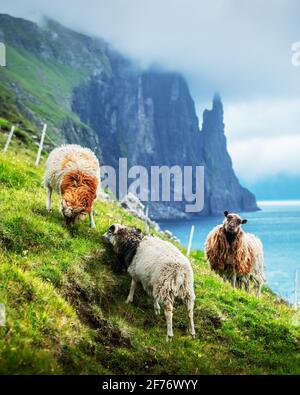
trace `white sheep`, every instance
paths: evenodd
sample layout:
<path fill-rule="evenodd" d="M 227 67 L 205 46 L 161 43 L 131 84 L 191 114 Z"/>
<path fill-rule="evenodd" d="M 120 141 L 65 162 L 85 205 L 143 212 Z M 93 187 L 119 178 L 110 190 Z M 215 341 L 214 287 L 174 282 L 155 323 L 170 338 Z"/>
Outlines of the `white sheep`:
<path fill-rule="evenodd" d="M 164 305 L 163 306 L 167 324 L 167 341 L 173 337 L 172 319 L 173 317 L 173 306 L 175 298 L 179 298 L 186 304 L 188 313 L 190 334 L 194 339 L 195 335 L 193 313 L 195 296 L 194 291 L 194 284 L 193 271 L 189 260 L 172 244 L 155 237 L 143 235 L 140 231 L 135 228 L 130 228 L 117 224 L 113 224 L 104 235 L 105 240 L 112 244 L 115 252 L 120 260 L 121 264 L 125 265 L 132 278 L 130 290 L 126 303 L 132 303 L 134 294 L 137 284 L 141 283 L 146 293 L 154 298 L 154 309 L 156 314 L 160 314 L 160 304 Z"/>
<path fill-rule="evenodd" d="M 98 194 L 100 186 L 100 167 L 98 159 L 90 149 L 82 147 L 78 145 L 64 145 L 54 149 L 49 155 L 47 159 L 44 177 L 44 182 L 47 193 L 46 207 L 48 211 L 52 211 L 52 191 L 54 190 L 60 194 L 61 200 L 61 211 L 65 218 L 68 224 L 73 224 L 76 219 L 83 219 L 88 213 L 91 227 L 95 227 L 92 210 L 94 201 Z"/>

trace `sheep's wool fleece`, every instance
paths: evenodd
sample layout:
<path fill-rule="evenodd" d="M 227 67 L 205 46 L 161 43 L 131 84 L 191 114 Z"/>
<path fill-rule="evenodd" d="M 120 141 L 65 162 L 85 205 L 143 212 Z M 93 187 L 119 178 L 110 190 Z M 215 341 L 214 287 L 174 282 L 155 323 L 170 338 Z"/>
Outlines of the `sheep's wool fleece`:
<path fill-rule="evenodd" d="M 146 236 L 140 243 L 132 262 L 128 269 L 128 271 L 132 277 L 138 279 L 142 284 L 147 293 L 163 301 L 168 296 L 161 293 L 173 292 L 174 297 L 178 296 L 184 299 L 190 295 L 194 295 L 193 282 L 193 273 L 191 265 L 189 261 L 173 244 L 155 237 Z M 169 286 L 166 288 L 166 283 Z"/>
<path fill-rule="evenodd" d="M 205 254 L 210 263 L 212 269 L 221 272 L 229 268 L 232 270 L 234 264 L 237 272 L 242 275 L 257 271 L 263 273 L 263 247 L 261 242 L 255 235 L 241 231 L 239 232 L 239 236 L 235 241 L 235 246 L 233 251 L 231 251 L 231 246 L 227 241 L 223 229 L 223 225 L 217 225 L 208 235 L 205 245 Z"/>
<path fill-rule="evenodd" d="M 78 170 L 85 174 L 95 177 L 98 181 L 98 190 L 100 185 L 100 167 L 98 159 L 90 149 L 82 147 L 78 145 L 64 145 L 53 150 L 50 154 L 46 162 L 44 181 L 46 186 L 49 185 L 58 192 L 60 192 L 60 185 L 64 176 L 70 172 Z"/>

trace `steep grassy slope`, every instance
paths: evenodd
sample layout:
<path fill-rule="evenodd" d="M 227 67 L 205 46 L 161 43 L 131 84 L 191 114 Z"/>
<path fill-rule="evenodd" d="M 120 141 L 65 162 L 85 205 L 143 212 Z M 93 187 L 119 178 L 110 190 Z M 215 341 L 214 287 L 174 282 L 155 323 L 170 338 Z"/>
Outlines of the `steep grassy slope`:
<path fill-rule="evenodd" d="M 42 185 L 43 161 L 40 168 L 36 169 L 34 163 L 36 147 L 29 138 L 25 145 L 22 140 L 15 138 L 9 152 L 0 156 L 0 302 L 5 303 L 7 311 L 7 325 L 0 328 L 0 373 L 57 373 L 61 374 L 138 373 L 251 374 L 293 374 L 300 373 L 299 316 L 266 289 L 260 300 L 242 291 L 234 290 L 210 272 L 201 252 L 194 252 L 192 258 L 195 275 L 196 296 L 195 317 L 197 336 L 193 341 L 187 334 L 187 318 L 184 306 L 176 305 L 174 323 L 175 338 L 171 343 L 165 343 L 165 321 L 163 315 L 157 318 L 154 313 L 151 300 L 139 288 L 132 306 L 124 303 L 131 281 L 126 273 L 120 273 L 113 269 L 116 264 L 113 254 L 103 243 L 101 235 L 112 222 L 121 222 L 142 227 L 142 223 L 118 207 L 116 203 L 97 202 L 95 219 L 98 230 L 90 230 L 87 223 L 79 223 L 73 235 L 67 231 L 58 212 L 58 197 L 55 198 L 53 214 L 47 213 L 44 205 L 45 195 Z M 0 133 L 0 147 L 3 146 L 5 135 Z"/>
<path fill-rule="evenodd" d="M 0 35 L 6 46 L 7 67 L 0 67 L 0 108 L 1 116 L 5 116 L 13 122 L 20 122 L 27 127 L 28 120 L 36 127 L 40 127 L 40 123 L 46 122 L 50 126 L 47 133 L 58 142 L 69 140 L 76 142 L 79 138 L 92 146 L 97 145 L 97 141 L 92 130 L 80 121 L 79 117 L 72 111 L 71 106 L 73 89 L 96 73 L 103 73 L 108 76 L 110 72 L 110 63 L 105 53 L 105 44 L 100 40 L 93 39 L 65 28 L 53 21 L 46 21 L 42 28 L 31 22 L 18 18 L 14 18 L 0 13 Z"/>
<path fill-rule="evenodd" d="M 1 74 L 3 78 L 2 83 L 6 81 L 14 81 L 18 85 L 20 90 L 27 92 L 27 96 L 26 105 L 47 120 L 51 119 L 54 124 L 58 124 L 63 119 L 67 116 L 71 116 L 75 117 L 75 114 L 71 114 L 70 103 L 70 99 L 72 88 L 82 80 L 89 73 L 85 70 L 76 70 L 66 65 L 61 64 L 52 59 L 42 61 L 24 49 L 16 49 L 7 45 L 7 57 L 9 61 L 8 67 L 2 69 Z"/>
<path fill-rule="evenodd" d="M 13 98 L 18 101 L 21 111 L 26 114 L 29 119 L 36 123 L 41 119 L 51 125 L 50 132 L 56 139 L 60 138 L 54 133 L 64 120 L 69 119 L 80 124 L 80 120 L 72 111 L 70 107 L 70 100 L 73 87 L 80 83 L 88 74 L 88 70 L 76 70 L 66 65 L 61 64 L 53 59 L 45 60 L 40 60 L 24 49 L 17 50 L 7 45 L 7 57 L 9 61 L 8 67 L 0 69 L 0 98 L 1 102 L 6 103 L 7 99 L 13 102 Z M 6 115 L 12 120 L 12 115 L 15 120 L 19 122 L 24 120 L 24 117 L 19 110 L 10 111 L 13 104 L 7 110 L 1 109 L 2 115 Z M 7 93 L 10 88 L 10 94 Z"/>

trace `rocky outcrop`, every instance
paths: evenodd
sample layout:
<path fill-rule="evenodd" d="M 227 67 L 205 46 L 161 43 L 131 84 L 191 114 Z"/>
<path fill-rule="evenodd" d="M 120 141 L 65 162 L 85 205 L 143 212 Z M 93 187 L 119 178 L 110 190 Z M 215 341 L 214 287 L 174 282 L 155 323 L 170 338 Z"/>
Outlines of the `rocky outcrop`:
<path fill-rule="evenodd" d="M 147 214 L 147 210 L 145 210 L 145 206 L 143 204 L 136 196 L 131 193 L 129 193 L 121 200 L 120 205 L 131 214 L 144 221 L 146 227 L 153 229 L 158 232 L 159 232 L 169 239 L 174 241 L 180 244 L 180 240 L 175 236 L 174 236 L 172 232 L 168 230 L 160 230 L 159 224 L 152 220 L 150 218 Z"/>
<path fill-rule="evenodd" d="M 156 231 L 160 231 L 160 228 L 158 224 L 154 221 L 152 221 L 148 215 L 147 211 L 145 210 L 145 206 L 136 196 L 129 192 L 128 194 L 124 196 L 120 203 L 121 206 L 131 214 L 135 216 L 144 221 L 145 225 L 156 230 Z"/>
<path fill-rule="evenodd" d="M 120 203 L 122 208 L 124 208 L 132 214 L 136 216 L 141 219 L 145 219 L 145 207 L 142 203 L 136 196 L 131 193 L 130 193 L 123 197 L 123 198 Z"/>

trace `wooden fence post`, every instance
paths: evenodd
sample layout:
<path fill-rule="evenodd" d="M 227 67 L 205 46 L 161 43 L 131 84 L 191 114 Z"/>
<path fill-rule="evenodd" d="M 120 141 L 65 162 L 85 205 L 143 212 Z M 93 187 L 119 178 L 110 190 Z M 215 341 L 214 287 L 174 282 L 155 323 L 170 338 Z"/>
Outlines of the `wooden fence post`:
<path fill-rule="evenodd" d="M 147 204 L 145 211 L 145 218 L 144 223 L 145 231 L 148 231 L 149 230 L 149 226 L 147 220 L 149 216 L 149 207 Z"/>
<path fill-rule="evenodd" d="M 298 272 L 296 269 L 295 273 L 294 282 L 294 308 L 297 309 L 298 307 Z"/>
<path fill-rule="evenodd" d="M 47 126 L 47 124 L 44 124 L 41 138 L 40 142 L 37 156 L 35 165 L 38 166 L 40 161 L 42 151 L 43 147 L 44 140 L 46 132 Z"/>
<path fill-rule="evenodd" d="M 194 227 L 195 229 L 194 225 L 192 225 L 189 237 L 188 245 L 187 250 L 187 257 L 191 256 L 190 255 L 192 244 L 194 233 Z"/>
<path fill-rule="evenodd" d="M 3 150 L 3 152 L 6 152 L 10 144 L 15 128 L 14 124 L 11 128 L 10 132 L 7 139 L 5 146 Z"/>

